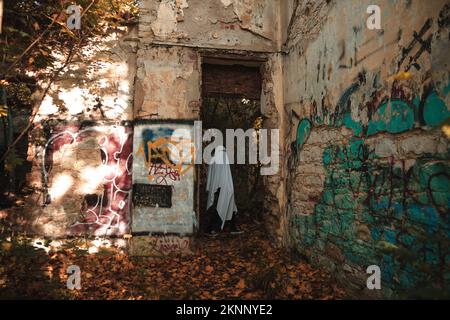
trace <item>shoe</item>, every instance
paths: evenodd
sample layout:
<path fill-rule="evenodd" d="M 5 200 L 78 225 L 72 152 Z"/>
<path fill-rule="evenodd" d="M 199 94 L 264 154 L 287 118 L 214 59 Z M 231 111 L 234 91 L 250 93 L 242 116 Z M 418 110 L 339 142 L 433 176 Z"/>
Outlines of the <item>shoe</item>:
<path fill-rule="evenodd" d="M 238 227 L 234 226 L 230 229 L 230 234 L 235 235 L 239 234 L 243 234 L 245 232 L 241 230 Z"/>
<path fill-rule="evenodd" d="M 218 236 L 219 233 L 217 231 L 213 230 L 211 231 L 206 233 L 206 235 L 213 238 Z"/>

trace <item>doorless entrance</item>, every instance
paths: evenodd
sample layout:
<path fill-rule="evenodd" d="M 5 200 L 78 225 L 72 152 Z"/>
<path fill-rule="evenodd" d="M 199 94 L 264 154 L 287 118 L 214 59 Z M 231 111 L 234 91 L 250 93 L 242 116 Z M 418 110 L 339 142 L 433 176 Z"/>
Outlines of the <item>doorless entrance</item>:
<path fill-rule="evenodd" d="M 233 145 L 234 149 L 232 153 L 235 158 L 230 160 L 230 166 L 234 187 L 234 197 L 238 211 L 237 220 L 241 223 L 259 218 L 262 212 L 262 206 L 264 194 L 262 180 L 260 174 L 261 163 L 249 164 L 249 152 L 245 152 L 245 164 L 237 164 L 237 142 L 229 144 L 226 138 L 226 129 L 241 129 L 245 131 L 254 127 L 256 135 L 261 128 L 262 122 L 260 100 L 262 83 L 260 69 L 256 63 L 252 63 L 229 60 L 223 61 L 215 60 L 213 64 L 207 59 L 202 66 L 202 101 L 201 118 L 203 130 L 218 129 L 224 138 L 223 146 Z M 204 162 L 200 167 L 199 174 L 199 192 L 200 230 L 205 232 L 210 223 L 211 217 L 206 214 L 207 198 L 206 186 L 208 167 Z M 246 138 L 244 143 L 249 144 L 250 140 Z"/>

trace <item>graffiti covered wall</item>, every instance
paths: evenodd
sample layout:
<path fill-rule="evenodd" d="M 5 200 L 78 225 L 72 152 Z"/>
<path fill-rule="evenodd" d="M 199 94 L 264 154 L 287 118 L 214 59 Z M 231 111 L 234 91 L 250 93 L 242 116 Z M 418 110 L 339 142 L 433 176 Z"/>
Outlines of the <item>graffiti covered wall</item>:
<path fill-rule="evenodd" d="M 129 232 L 130 222 L 131 167 L 132 159 L 132 130 L 130 126 L 116 125 L 92 125 L 84 126 L 67 124 L 53 127 L 48 140 L 43 148 L 42 163 L 42 172 L 43 186 L 41 202 L 29 209 L 39 211 L 37 218 L 33 223 L 36 233 L 54 237 L 61 237 L 77 235 L 93 235 L 97 236 L 116 235 L 122 235 Z"/>
<path fill-rule="evenodd" d="M 44 100 L 40 103 L 29 134 L 28 160 L 32 163 L 31 171 L 27 176 L 27 184 L 34 191 L 26 198 L 24 208 L 15 214 L 24 219 L 22 226 L 28 234 L 50 237 L 122 235 L 129 232 L 130 224 L 130 212 L 132 132 L 134 83 L 136 71 L 136 40 L 137 28 L 131 25 L 111 30 L 101 36 L 95 37 L 79 54 L 78 58 L 64 68 L 54 80 Z M 66 56 L 55 51 L 56 62 L 62 65 Z"/>
<path fill-rule="evenodd" d="M 133 216 L 132 231 L 138 233 L 142 232 L 159 233 L 192 234 L 196 217 L 194 211 L 194 167 L 193 156 L 194 152 L 193 133 L 193 124 L 163 121 L 154 123 L 139 123 L 135 125 L 134 132 L 133 190 Z"/>
<path fill-rule="evenodd" d="M 288 31 L 286 46 L 290 49 L 285 61 L 284 82 L 285 106 L 291 117 L 290 153 L 288 185 L 290 236 L 292 245 L 314 262 L 335 272 L 351 292 L 356 294 L 369 293 L 366 287 L 366 267 L 377 264 L 382 271 L 382 295 L 401 295 L 407 289 L 412 296 L 415 288 L 428 288 L 441 293 L 449 288 L 450 234 L 449 207 L 450 203 L 450 174 L 449 137 L 445 130 L 450 114 L 450 78 L 447 52 L 449 43 L 449 5 L 444 1 L 425 2 L 421 1 L 378 1 L 382 14 L 382 30 L 370 30 L 366 28 L 368 2 L 344 1 L 300 1 L 297 8 L 292 9 L 293 21 Z"/>

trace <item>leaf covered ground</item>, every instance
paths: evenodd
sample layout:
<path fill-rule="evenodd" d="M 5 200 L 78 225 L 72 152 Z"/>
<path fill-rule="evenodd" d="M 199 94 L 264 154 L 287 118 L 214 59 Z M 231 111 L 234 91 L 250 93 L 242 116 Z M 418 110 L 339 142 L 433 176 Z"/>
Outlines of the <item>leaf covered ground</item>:
<path fill-rule="evenodd" d="M 272 299 L 338 299 L 344 297 L 344 293 L 328 274 L 311 266 L 293 255 L 273 246 L 266 238 L 262 227 L 256 223 L 241 226 L 245 232 L 240 235 L 221 234 L 215 238 L 204 236 L 196 238 L 192 256 L 146 257 L 131 257 L 125 252 L 116 248 L 101 249 L 98 253 L 92 254 L 78 246 L 65 245 L 57 250 L 37 248 L 13 239 L 3 239 L 0 254 L 0 298 L 39 299 Z M 65 270 L 71 265 L 78 265 L 81 270 L 81 290 L 68 290 L 66 286 L 68 275 Z"/>

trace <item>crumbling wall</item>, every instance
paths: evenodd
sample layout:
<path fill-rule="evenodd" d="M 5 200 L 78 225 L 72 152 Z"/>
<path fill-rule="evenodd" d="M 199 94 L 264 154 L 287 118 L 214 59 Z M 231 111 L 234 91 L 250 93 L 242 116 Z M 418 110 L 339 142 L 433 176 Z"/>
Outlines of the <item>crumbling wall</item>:
<path fill-rule="evenodd" d="M 145 0 L 140 3 L 139 40 L 139 48 L 137 61 L 136 93 L 134 112 L 136 118 L 167 119 L 195 119 L 199 117 L 201 90 L 201 55 L 209 52 L 218 56 L 236 53 L 246 57 L 249 52 L 275 52 L 278 44 L 278 1 L 264 0 L 229 0 L 210 1 L 192 0 Z"/>
<path fill-rule="evenodd" d="M 95 39 L 57 79 L 39 109 L 31 135 L 32 144 L 29 148 L 29 160 L 33 161 L 33 168 L 28 180 L 37 192 L 30 198 L 26 208 L 29 216 L 27 230 L 36 233 L 55 237 L 86 233 L 100 235 L 124 234 L 134 228 L 138 232 L 170 232 L 160 220 L 160 227 L 151 226 L 150 214 L 137 215 L 133 220 L 131 173 L 135 182 L 148 179 L 149 168 L 143 165 L 138 171 L 136 163 L 131 170 L 133 156 L 140 148 L 136 145 L 142 137 L 133 133 L 134 122 L 149 126 L 154 121 L 167 126 L 174 121 L 199 119 L 201 103 L 201 64 L 203 55 L 222 57 L 269 58 L 263 69 L 266 76 L 263 86 L 263 113 L 267 114 L 266 126 L 277 128 L 281 120 L 278 115 L 282 108 L 281 63 L 279 50 L 279 1 L 265 0 L 222 0 L 216 1 L 184 0 L 141 0 L 138 27 L 119 28 L 102 38 Z M 174 191 L 175 200 L 184 197 L 182 208 L 194 206 L 194 170 L 182 176 L 183 192 Z M 281 176 L 271 178 L 267 210 L 276 219 L 275 212 L 283 208 L 279 201 L 283 194 L 280 190 Z M 87 176 L 88 168 L 114 167 L 121 171 L 117 177 L 123 185 L 115 186 L 108 174 L 100 170 L 95 179 Z M 110 203 L 115 205 L 105 214 L 111 223 L 103 221 L 96 209 L 106 208 Z M 190 213 L 186 227 L 183 232 L 191 233 L 196 218 Z M 128 195 L 116 200 L 116 193 L 108 187 L 108 183 Z M 64 196 L 58 192 L 58 182 L 65 185 Z M 110 163 L 104 163 L 105 147 Z M 62 64 L 64 57 L 55 53 Z M 120 229 L 110 227 L 115 226 L 120 219 Z M 277 231 L 277 238 L 281 239 L 281 232 Z"/>
<path fill-rule="evenodd" d="M 279 1 L 267 0 L 222 0 L 214 1 L 192 0 L 164 0 L 160 1 L 150 0 L 143 0 L 141 8 L 141 17 L 139 33 L 145 43 L 167 43 L 191 45 L 198 47 L 223 48 L 231 48 L 254 51 L 271 51 L 275 48 L 274 44 L 277 38 L 277 27 L 276 23 Z"/>
<path fill-rule="evenodd" d="M 130 231 L 130 214 L 132 130 L 134 85 L 137 43 L 135 42 L 137 29 L 131 26 L 118 28 L 104 36 L 93 39 L 73 60 L 62 72 L 54 82 L 43 102 L 39 107 L 30 136 L 28 160 L 32 162 L 32 170 L 28 177 L 28 184 L 36 190 L 27 201 L 26 205 L 17 212 L 17 216 L 26 216 L 24 230 L 30 233 L 51 237 L 64 237 L 76 235 L 122 235 Z M 65 59 L 64 54 L 54 53 L 57 62 L 55 67 L 59 68 Z"/>
<path fill-rule="evenodd" d="M 134 116 L 138 119 L 191 119 L 196 118 L 199 110 L 200 100 L 200 83 L 199 60 L 196 51 L 190 48 L 176 47 L 164 47 L 154 46 L 147 48 L 140 48 L 138 52 L 138 59 L 136 83 L 136 89 L 134 105 Z"/>
<path fill-rule="evenodd" d="M 279 48 L 279 32 L 278 21 L 279 1 L 265 0 L 224 0 L 212 1 L 190 0 L 141 0 L 139 30 L 139 45 L 135 86 L 134 116 L 136 120 L 155 121 L 169 125 L 175 120 L 189 120 L 200 119 L 202 78 L 201 73 L 203 57 L 216 58 L 230 58 L 251 60 L 253 55 L 259 62 L 263 58 L 269 60 L 264 65 L 263 96 L 263 114 L 267 114 L 266 127 L 279 128 L 278 112 L 282 110 L 281 57 L 276 52 Z M 267 220 L 269 228 L 276 231 L 273 237 L 281 243 L 282 233 L 278 217 L 281 213 L 280 198 L 282 194 L 279 189 L 283 182 L 279 175 L 266 180 L 268 192 L 267 211 L 271 218 Z M 156 231 L 150 226 L 152 218 L 143 212 L 133 224 L 133 229 L 144 231 Z M 195 175 L 185 174 L 176 184 L 183 182 L 182 190 L 188 188 L 195 189 Z M 173 230 L 173 224 L 185 224 L 186 220 L 176 220 L 167 221 L 167 225 L 158 227 L 158 231 Z M 186 197 L 185 205 L 193 205 L 194 193 L 181 192 Z M 178 210 L 172 217 L 188 216 Z M 136 249 L 141 241 L 135 238 Z M 148 178 L 143 172 L 142 180 Z M 175 187 L 173 196 L 177 197 Z M 140 179 L 134 174 L 133 179 Z"/>
<path fill-rule="evenodd" d="M 304 1 L 284 9 L 293 14 L 286 35 L 284 67 L 284 85 L 285 107 L 290 117 L 289 175 L 287 179 L 290 243 L 312 261 L 334 272 L 351 293 L 357 296 L 380 294 L 387 296 L 407 293 L 413 297 L 417 289 L 434 288 L 437 295 L 449 289 L 449 238 L 450 172 L 448 120 L 450 116 L 449 97 L 449 61 L 447 56 L 449 37 L 449 5 L 444 1 L 380 1 L 382 30 L 369 30 L 366 26 L 368 1 Z M 376 265 L 381 268 L 382 291 L 369 291 L 366 286 L 366 267 Z"/>
<path fill-rule="evenodd" d="M 265 66 L 263 73 L 263 79 L 261 103 L 261 113 L 264 118 L 263 125 L 265 129 L 279 129 L 279 166 L 276 174 L 263 176 L 264 190 L 264 219 L 268 235 L 273 241 L 274 245 L 281 246 L 286 244 L 287 229 L 286 202 L 286 170 L 287 166 L 286 147 L 284 141 L 286 134 L 286 113 L 284 109 L 283 98 L 283 83 L 282 60 L 281 54 L 272 54 Z M 276 143 L 273 139 L 270 143 Z"/>

